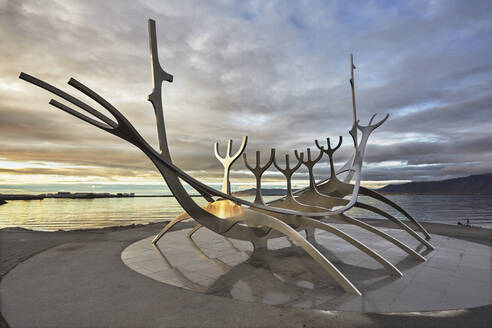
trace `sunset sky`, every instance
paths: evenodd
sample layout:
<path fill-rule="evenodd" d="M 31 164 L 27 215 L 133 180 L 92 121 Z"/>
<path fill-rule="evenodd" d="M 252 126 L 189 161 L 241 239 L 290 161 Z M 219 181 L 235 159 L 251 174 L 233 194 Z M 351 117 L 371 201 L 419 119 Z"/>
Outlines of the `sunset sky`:
<path fill-rule="evenodd" d="M 352 124 L 349 55 L 354 54 L 358 116 L 365 125 L 373 113 L 390 114 L 390 119 L 370 137 L 363 174 L 366 184 L 380 185 L 394 181 L 435 180 L 491 172 L 492 164 L 492 1 L 474 1 L 178 1 L 16 1 L 0 0 L 0 185 L 30 184 L 97 183 L 145 184 L 160 183 L 160 176 L 146 157 L 136 148 L 49 105 L 51 94 L 18 78 L 21 71 L 35 76 L 93 104 L 66 83 L 73 77 L 95 90 L 122 112 L 149 142 L 158 146 L 153 108 L 146 98 L 152 88 L 148 41 L 147 18 L 155 19 L 161 64 L 174 78 L 174 82 L 163 84 L 164 110 L 170 150 L 175 164 L 205 182 L 220 182 L 222 169 L 213 152 L 213 143 L 218 140 L 223 148 L 230 137 L 237 147 L 243 135 L 249 135 L 247 154 L 253 159 L 255 150 L 262 150 L 266 157 L 271 147 L 276 147 L 278 155 L 315 146 L 313 140 L 344 135 L 343 149 L 335 155 L 339 165 L 350 155 L 352 145 L 348 132 Z M 252 181 L 252 176 L 239 161 L 233 168 L 232 182 Z M 316 171 L 318 178 L 325 177 L 329 170 L 326 157 Z M 271 168 L 266 178 L 273 183 L 282 177 Z M 306 179 L 305 170 L 294 178 Z"/>

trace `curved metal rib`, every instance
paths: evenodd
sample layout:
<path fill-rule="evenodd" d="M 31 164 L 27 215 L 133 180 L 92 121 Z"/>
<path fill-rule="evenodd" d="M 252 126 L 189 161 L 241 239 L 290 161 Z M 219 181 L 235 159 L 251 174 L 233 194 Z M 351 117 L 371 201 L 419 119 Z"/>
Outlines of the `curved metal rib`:
<path fill-rule="evenodd" d="M 326 258 L 311 244 L 291 227 L 287 224 L 278 219 L 268 215 L 255 211 L 246 208 L 242 208 L 239 214 L 229 217 L 220 220 L 226 224 L 227 228 L 221 231 L 221 235 L 228 237 L 236 237 L 237 233 L 236 229 L 243 229 L 246 227 L 238 225 L 239 222 L 244 222 L 249 227 L 259 227 L 268 228 L 267 231 L 273 229 L 290 238 L 295 241 L 335 279 L 347 292 L 357 295 L 361 295 L 355 286 Z M 195 219 L 208 227 L 207 223 L 201 216 Z M 251 234 L 249 240 L 254 242 L 257 238 Z M 244 239 L 246 230 L 238 232 Z M 206 212 L 209 216 L 213 214 Z"/>
<path fill-rule="evenodd" d="M 392 201 L 381 194 L 373 190 L 363 187 L 360 188 L 360 193 L 363 195 L 371 197 L 380 201 L 392 207 L 397 210 L 401 213 L 413 223 L 414 223 L 419 230 L 425 235 L 426 240 L 430 240 L 431 238 L 430 234 L 425 230 L 422 225 L 409 214 L 402 208 L 398 205 Z"/>
<path fill-rule="evenodd" d="M 180 222 L 187 219 L 191 219 L 189 218 L 191 217 L 180 215 L 176 217 L 171 221 L 156 235 L 152 241 L 153 244 L 156 244 L 162 237 L 165 233 L 175 225 Z"/>
<path fill-rule="evenodd" d="M 395 223 L 400 227 L 407 232 L 413 237 L 428 248 L 428 249 L 433 250 L 436 248 L 423 238 L 399 219 L 380 209 L 370 205 L 363 203 L 357 202 L 355 206 L 356 207 L 364 209 L 380 215 L 386 218 Z"/>
<path fill-rule="evenodd" d="M 317 146 L 320 150 L 320 154 L 315 161 L 310 161 L 310 153 L 308 148 L 308 161 L 302 163 L 308 167 L 310 186 L 305 192 L 294 198 L 300 203 L 312 206 L 316 206 L 328 209 L 331 209 L 336 206 L 345 206 L 350 201 L 344 199 L 321 194 L 317 189 L 313 173 L 313 167 L 320 158 L 323 153 L 327 154 L 330 160 L 330 167 L 332 176 L 336 177 L 333 162 L 333 158 L 334 152 L 342 145 L 342 138 L 341 136 L 336 147 L 332 148 L 331 143 L 329 138 L 327 138 L 327 150 L 316 141 L 315 142 Z M 428 248 L 430 249 L 434 249 L 434 247 L 414 231 L 401 221 L 387 213 L 375 207 L 357 201 L 354 206 L 368 210 L 384 217 L 395 223 Z M 345 184 L 340 181 L 340 185 Z M 295 154 L 298 156 L 296 150 Z"/>
<path fill-rule="evenodd" d="M 427 260 L 420 254 L 408 246 L 397 239 L 387 234 L 382 231 L 363 222 L 354 218 L 348 216 L 344 214 L 336 214 L 338 215 L 333 215 L 333 217 L 349 223 L 353 224 L 373 233 L 385 239 L 398 247 L 404 251 L 418 260 L 424 262 Z"/>
<path fill-rule="evenodd" d="M 300 203 L 312 206 L 320 207 L 328 209 L 332 208 L 336 206 L 343 206 L 350 202 L 346 199 L 328 196 L 324 195 L 314 192 L 310 189 L 301 195 L 294 198 Z M 432 245 L 404 223 L 404 222 L 384 211 L 375 207 L 358 201 L 354 206 L 355 207 L 361 208 L 382 216 L 395 223 L 401 228 L 407 232 L 418 241 L 424 245 L 431 250 L 435 249 L 433 245 Z"/>
<path fill-rule="evenodd" d="M 288 225 L 280 220 L 266 215 L 261 217 L 256 214 L 252 216 L 238 218 L 237 220 L 248 224 L 265 225 L 281 233 L 295 241 L 300 246 L 316 261 L 329 273 L 346 292 L 360 296 L 361 294 L 359 290 L 320 252 L 310 243 L 296 231 Z"/>
<path fill-rule="evenodd" d="M 193 234 L 197 232 L 197 231 L 203 227 L 201 224 L 197 224 L 189 233 L 188 231 L 187 237 L 191 239 Z"/>
<path fill-rule="evenodd" d="M 365 245 L 359 241 L 340 230 L 326 223 L 311 219 L 303 217 L 296 217 L 297 222 L 303 225 L 308 226 L 329 232 L 337 236 L 351 244 L 384 266 L 388 271 L 397 276 L 402 277 L 403 275 L 397 268 L 383 257 L 376 252 Z"/>
<path fill-rule="evenodd" d="M 364 229 L 374 233 L 382 237 L 416 258 L 420 261 L 425 261 L 424 257 L 400 241 L 377 229 L 363 222 L 343 214 L 344 210 L 342 213 L 331 215 L 330 216 L 340 219 L 344 221 L 358 226 Z M 338 145 L 332 149 L 329 138 L 327 138 L 328 146 L 325 153 L 329 156 L 332 174 L 334 174 L 334 181 L 337 181 L 339 186 L 343 186 L 346 185 L 335 177 L 333 164 L 333 153 L 341 146 L 342 138 L 340 138 Z M 293 205 L 292 203 L 285 201 L 279 204 L 275 203 L 270 203 L 280 207 L 283 205 L 288 208 L 299 210 L 299 207 L 296 200 Z M 342 208 L 345 209 L 350 207 L 356 204 L 357 194 L 355 189 L 353 192 L 352 199 L 345 204 Z M 359 186 L 356 184 L 360 183 L 360 169 L 361 159 L 363 155 L 359 153 L 358 163 L 359 167 L 356 173 L 359 175 L 354 189 Z M 368 133 L 363 133 L 363 142 L 367 142 Z M 318 142 L 316 142 L 318 148 L 322 149 Z M 384 121 L 383 119 L 380 124 Z M 338 200 L 339 202 L 343 200 Z"/>

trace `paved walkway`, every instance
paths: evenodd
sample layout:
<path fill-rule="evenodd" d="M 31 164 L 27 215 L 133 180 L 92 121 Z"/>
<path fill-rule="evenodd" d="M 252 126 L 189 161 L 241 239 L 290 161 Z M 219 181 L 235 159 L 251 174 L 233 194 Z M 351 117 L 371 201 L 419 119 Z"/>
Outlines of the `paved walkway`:
<path fill-rule="evenodd" d="M 489 327 L 492 319 L 492 307 L 488 306 L 464 310 L 451 311 L 389 314 L 325 311 L 280 307 L 246 302 L 215 296 L 202 294 L 167 285 L 144 276 L 128 268 L 121 260 L 121 252 L 133 242 L 150 235 L 159 229 L 158 225 L 152 229 L 137 229 L 103 233 L 96 236 L 88 234 L 87 240 L 80 234 L 75 234 L 73 240 L 52 248 L 37 255 L 18 265 L 5 276 L 0 285 L 1 311 L 10 327 L 199 327 L 267 327 L 271 326 L 290 327 L 324 327 L 328 326 L 345 327 L 437 327 Z"/>
<path fill-rule="evenodd" d="M 424 255 L 427 261 L 422 262 L 383 238 L 353 225 L 332 223 L 333 226 L 362 242 L 394 265 L 404 274 L 400 278 L 371 257 L 342 239 L 325 231 L 316 230 L 317 248 L 361 291 L 362 297 L 346 293 L 327 272 L 302 249 L 285 238 L 269 239 L 267 252 L 252 253 L 253 248 L 249 242 L 227 239 L 206 229 L 201 229 L 194 234 L 192 239 L 186 237 L 191 228 L 167 233 L 155 247 L 151 242 L 152 236 L 131 244 L 121 253 L 122 260 L 129 267 L 141 274 L 164 283 L 201 293 L 257 303 L 323 310 L 355 311 L 360 312 L 407 312 L 458 309 L 492 304 L 492 247 L 445 236 L 433 235 L 431 240 L 436 250 L 429 250 L 404 230 L 383 228 L 381 230 Z"/>

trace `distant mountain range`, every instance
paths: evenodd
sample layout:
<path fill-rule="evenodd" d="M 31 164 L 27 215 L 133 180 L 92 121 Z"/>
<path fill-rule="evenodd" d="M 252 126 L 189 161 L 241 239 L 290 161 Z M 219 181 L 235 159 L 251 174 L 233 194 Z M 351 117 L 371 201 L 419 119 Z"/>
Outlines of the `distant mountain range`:
<path fill-rule="evenodd" d="M 437 181 L 423 182 L 413 182 L 401 184 L 391 184 L 376 190 L 385 194 L 423 194 L 446 195 L 492 195 L 492 173 L 489 174 L 473 175 L 466 177 Z M 51 198 L 98 198 L 121 197 L 172 197 L 172 195 L 141 195 L 137 196 L 132 193 L 119 193 L 115 194 L 105 193 L 80 193 L 60 192 L 55 194 L 44 194 L 32 195 L 24 194 L 20 195 L 16 194 L 8 195 L 4 194 L 0 194 L 0 205 L 5 204 L 7 200 L 25 200 Z M 286 189 L 262 188 L 262 192 L 263 196 L 284 196 L 286 193 Z M 256 192 L 255 188 L 232 192 L 233 196 L 254 196 Z M 200 195 L 190 195 L 196 197 Z"/>
<path fill-rule="evenodd" d="M 460 195 L 471 194 L 492 195 L 492 173 L 489 174 L 475 175 L 459 178 L 438 181 L 420 182 L 413 182 L 401 184 L 391 184 L 379 189 L 378 192 L 387 193 L 414 194 L 425 194 Z"/>
<path fill-rule="evenodd" d="M 286 193 L 286 189 L 277 189 L 273 188 L 269 189 L 267 188 L 263 188 L 261 189 L 263 197 L 264 196 L 284 196 Z M 233 192 L 232 195 L 237 196 L 252 196 L 256 195 L 256 188 L 249 188 L 251 189 L 247 189 Z M 296 189 L 292 190 L 295 191 L 295 190 Z"/>
<path fill-rule="evenodd" d="M 438 181 L 420 182 L 413 182 L 401 184 L 391 184 L 376 190 L 379 192 L 387 194 L 415 194 L 466 195 L 475 194 L 488 195 L 492 195 L 492 173 L 472 176 Z M 284 196 L 287 190 L 283 189 L 268 189 L 262 188 L 262 192 L 263 196 Z M 249 189 L 233 192 L 233 195 L 238 196 L 248 196 L 255 195 L 256 190 L 254 187 Z"/>

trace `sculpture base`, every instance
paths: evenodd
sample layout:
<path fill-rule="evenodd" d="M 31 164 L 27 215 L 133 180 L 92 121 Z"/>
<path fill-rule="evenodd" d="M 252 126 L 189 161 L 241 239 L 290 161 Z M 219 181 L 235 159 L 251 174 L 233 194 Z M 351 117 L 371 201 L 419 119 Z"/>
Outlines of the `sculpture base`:
<path fill-rule="evenodd" d="M 403 278 L 392 277 L 381 265 L 354 247 L 333 235 L 317 230 L 315 236 L 318 243 L 316 246 L 364 294 L 360 297 L 346 294 L 331 277 L 299 247 L 286 238 L 268 240 L 268 251 L 254 252 L 252 243 L 227 239 L 206 229 L 201 229 L 190 239 L 186 236 L 190 229 L 169 232 L 161 239 L 156 247 L 151 244 L 152 236 L 129 245 L 121 254 L 122 261 L 132 269 L 148 277 L 161 282 L 201 293 L 209 294 L 251 302 L 325 310 L 337 310 L 371 312 L 398 312 L 459 309 L 484 305 L 491 303 L 492 287 L 491 247 L 479 244 L 433 234 L 432 243 L 437 247 L 434 251 L 424 254 L 428 262 L 419 262 L 383 239 L 350 225 L 336 224 L 337 228 L 347 232 L 388 259 L 404 274 Z M 381 229 L 421 252 L 425 249 L 403 230 Z"/>

